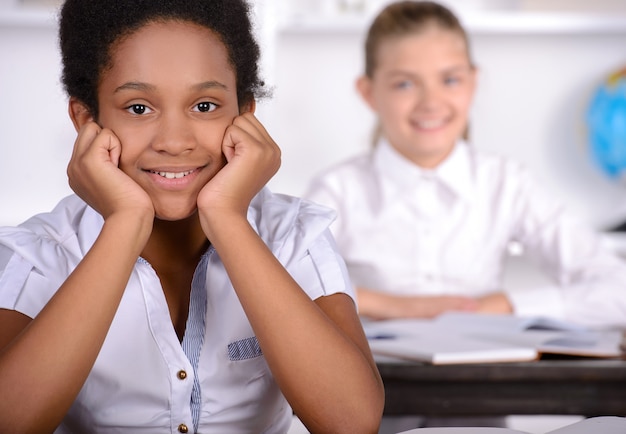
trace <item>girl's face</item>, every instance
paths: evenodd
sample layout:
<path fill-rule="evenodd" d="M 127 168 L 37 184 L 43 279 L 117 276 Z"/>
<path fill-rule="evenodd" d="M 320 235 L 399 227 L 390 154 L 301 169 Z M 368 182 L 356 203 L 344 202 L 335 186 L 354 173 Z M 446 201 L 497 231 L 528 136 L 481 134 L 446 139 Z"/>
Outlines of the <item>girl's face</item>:
<path fill-rule="evenodd" d="M 432 26 L 422 32 L 397 38 L 390 38 L 382 42 L 377 51 L 377 66 L 372 78 L 361 78 L 358 84 L 361 94 L 378 116 L 385 136 L 398 152 L 421 167 L 434 168 L 445 159 L 465 130 L 468 122 L 468 115 L 475 87 L 475 71 L 470 63 L 464 39 L 457 33 Z"/>
<path fill-rule="evenodd" d="M 104 71 L 98 90 L 100 116 L 98 121 L 101 126 L 112 130 L 120 140 L 122 149 L 119 167 L 151 196 L 158 219 L 177 220 L 185 218 L 196 212 L 197 196 L 201 189 L 226 164 L 222 152 L 222 142 L 225 131 L 239 113 L 235 74 L 228 60 L 227 50 L 219 38 L 208 29 L 191 23 L 168 21 L 146 25 L 113 46 L 112 67 Z"/>

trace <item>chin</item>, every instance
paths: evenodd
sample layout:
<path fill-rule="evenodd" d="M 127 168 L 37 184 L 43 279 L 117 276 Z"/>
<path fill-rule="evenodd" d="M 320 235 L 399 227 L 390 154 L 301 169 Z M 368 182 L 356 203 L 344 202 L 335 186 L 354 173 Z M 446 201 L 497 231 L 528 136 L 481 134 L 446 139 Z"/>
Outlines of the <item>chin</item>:
<path fill-rule="evenodd" d="M 157 221 L 158 220 L 165 222 L 181 222 L 187 220 L 196 214 L 189 214 L 191 215 L 183 216 L 159 215 L 154 216 Z"/>
<path fill-rule="evenodd" d="M 185 220 L 197 214 L 197 208 L 194 203 L 194 206 L 192 207 L 182 205 L 180 206 L 175 206 L 161 207 L 155 206 L 155 217 L 160 220 L 165 221 L 170 221 L 172 222 Z"/>

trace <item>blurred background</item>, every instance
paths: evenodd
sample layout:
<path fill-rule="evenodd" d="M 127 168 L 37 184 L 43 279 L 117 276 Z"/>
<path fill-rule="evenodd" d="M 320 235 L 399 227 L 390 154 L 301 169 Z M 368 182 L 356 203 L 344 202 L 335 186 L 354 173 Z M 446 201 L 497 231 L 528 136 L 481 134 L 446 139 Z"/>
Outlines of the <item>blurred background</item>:
<path fill-rule="evenodd" d="M 591 157 L 587 117 L 592 98 L 611 75 L 626 68 L 626 0 L 448 0 L 443 2 L 457 12 L 469 33 L 474 58 L 480 70 L 478 90 L 471 119 L 470 136 L 474 146 L 515 158 L 529 166 L 542 183 L 573 210 L 600 230 L 626 220 L 626 185 L 620 176 L 612 176 Z M 379 0 L 253 0 L 263 54 L 263 74 L 274 96 L 259 103 L 258 115 L 283 150 L 283 166 L 270 185 L 274 191 L 297 195 L 302 194 L 311 177 L 323 168 L 369 148 L 374 119 L 357 94 L 354 84 L 363 67 L 362 48 L 365 31 L 372 17 L 387 1 Z M 16 224 L 35 213 L 50 210 L 60 198 L 70 193 L 65 172 L 75 135 L 67 114 L 67 101 L 59 82 L 60 71 L 56 31 L 56 10 L 59 0 L 0 0 L 0 204 L 0 225 Z"/>

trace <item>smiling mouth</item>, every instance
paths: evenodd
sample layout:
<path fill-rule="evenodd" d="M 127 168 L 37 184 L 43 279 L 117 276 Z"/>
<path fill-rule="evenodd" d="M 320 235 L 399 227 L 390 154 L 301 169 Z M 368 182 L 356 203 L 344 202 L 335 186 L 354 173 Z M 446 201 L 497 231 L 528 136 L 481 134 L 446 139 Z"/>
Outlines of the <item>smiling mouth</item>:
<path fill-rule="evenodd" d="M 441 128 L 444 124 L 445 126 L 446 121 L 442 119 L 438 119 L 440 120 L 423 120 L 415 122 L 418 127 L 425 130 Z"/>
<path fill-rule="evenodd" d="M 195 168 L 194 170 L 190 170 L 181 172 L 173 172 L 159 171 L 149 170 L 149 172 L 157 175 L 167 179 L 179 179 L 189 175 L 194 172 L 195 172 Z"/>

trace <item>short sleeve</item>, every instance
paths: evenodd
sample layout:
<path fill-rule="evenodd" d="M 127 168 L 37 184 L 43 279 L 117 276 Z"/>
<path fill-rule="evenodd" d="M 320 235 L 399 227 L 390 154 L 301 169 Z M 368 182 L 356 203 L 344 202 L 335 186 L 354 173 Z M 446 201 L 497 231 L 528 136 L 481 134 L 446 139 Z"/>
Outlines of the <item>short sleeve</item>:
<path fill-rule="evenodd" d="M 31 317 L 37 316 L 38 310 L 24 305 L 23 293 L 31 274 L 33 267 L 29 262 L 8 248 L 0 245 L 0 308 L 19 311 Z"/>
<path fill-rule="evenodd" d="M 309 246 L 305 255 L 289 268 L 290 273 L 307 294 L 313 299 L 338 293 L 346 293 L 356 302 L 356 298 L 353 286 L 351 285 L 346 266 L 337 249 L 336 244 L 330 231 L 326 228 Z"/>
<path fill-rule="evenodd" d="M 339 252 L 334 238 L 329 228 L 336 215 L 333 210 L 307 200 L 280 194 L 274 194 L 264 188 L 252 201 L 248 217 L 251 224 L 280 262 L 311 299 L 338 293 L 346 293 L 354 300 L 356 299 L 354 290 L 350 282 L 345 263 Z"/>
<path fill-rule="evenodd" d="M 12 250 L 5 246 L 1 244 L 0 245 L 0 279 L 3 274 L 9 262 L 14 254 L 13 250 Z"/>

